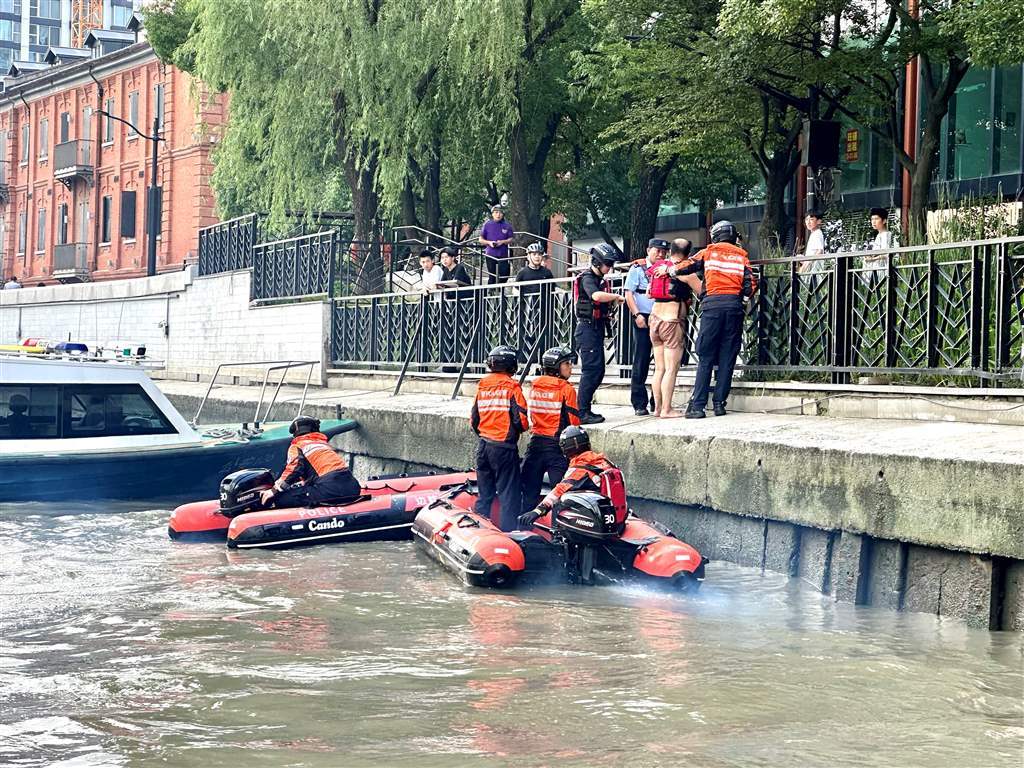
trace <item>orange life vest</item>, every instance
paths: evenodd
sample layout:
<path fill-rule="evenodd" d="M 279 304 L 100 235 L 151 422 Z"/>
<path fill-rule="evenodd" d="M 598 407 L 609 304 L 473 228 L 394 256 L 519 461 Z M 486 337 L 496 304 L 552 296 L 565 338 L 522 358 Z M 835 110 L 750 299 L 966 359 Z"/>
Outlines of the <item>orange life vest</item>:
<path fill-rule="evenodd" d="M 279 480 L 280 484 L 291 484 L 300 479 L 308 479 L 305 465 L 320 477 L 331 472 L 348 469 L 347 465 L 329 444 L 326 436 L 318 431 L 294 437 L 289 446 L 286 465 Z"/>
<path fill-rule="evenodd" d="M 493 373 L 484 377 L 479 383 L 471 415 L 471 425 L 475 433 L 484 439 L 496 442 L 516 443 L 520 435 L 528 429 L 527 406 L 522 390 L 518 382 L 506 373 Z"/>
<path fill-rule="evenodd" d="M 576 392 L 571 383 L 559 377 L 543 374 L 532 382 L 528 402 L 529 416 L 533 435 L 552 438 L 557 438 L 565 427 L 572 425 L 580 425 Z"/>

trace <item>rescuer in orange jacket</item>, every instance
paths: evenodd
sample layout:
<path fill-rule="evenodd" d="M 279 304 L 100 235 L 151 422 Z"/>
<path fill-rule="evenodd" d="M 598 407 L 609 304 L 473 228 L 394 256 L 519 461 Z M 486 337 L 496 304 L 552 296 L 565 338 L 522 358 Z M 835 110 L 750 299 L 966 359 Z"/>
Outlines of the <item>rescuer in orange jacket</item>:
<path fill-rule="evenodd" d="M 740 349 L 746 304 L 757 289 L 757 281 L 751 269 L 747 253 L 736 244 L 739 236 L 735 226 L 729 221 L 719 221 L 712 226 L 710 233 L 712 243 L 694 256 L 690 264 L 681 268 L 670 269 L 668 274 L 677 275 L 697 274 L 704 282 L 699 330 L 696 347 L 699 358 L 693 392 L 685 414 L 686 418 L 704 418 L 709 393 L 712 367 L 717 366 L 713 405 L 715 416 L 726 415 L 726 402 L 730 392 L 735 364 Z"/>
<path fill-rule="evenodd" d="M 476 456 L 479 495 L 474 511 L 488 519 L 494 499 L 498 498 L 500 507 L 499 526 L 504 531 L 514 530 L 521 507 L 522 490 L 518 449 L 518 439 L 528 428 L 528 409 L 521 387 L 512 375 L 518 370 L 517 352 L 509 346 L 497 346 L 487 356 L 487 367 L 492 372 L 480 381 L 472 409 L 471 424 L 479 439 Z"/>
<path fill-rule="evenodd" d="M 300 415 L 291 423 L 289 430 L 293 437 L 288 449 L 286 466 L 272 489 L 263 492 L 261 499 L 265 505 L 271 503 L 278 508 L 303 506 L 309 507 L 327 504 L 342 504 L 357 498 L 361 492 L 359 484 L 352 475 L 344 461 L 329 444 L 326 436 L 320 432 L 320 422 L 314 418 Z"/>
<path fill-rule="evenodd" d="M 568 467 L 560 482 L 548 493 L 536 508 L 521 515 L 518 520 L 521 530 L 529 530 L 535 521 L 553 508 L 560 498 L 569 490 L 603 492 L 598 478 L 606 470 L 615 469 L 615 465 L 602 453 L 591 450 L 590 437 L 583 428 L 578 426 L 571 426 L 562 431 L 559 440 L 560 449 L 568 460 Z M 624 499 L 612 499 L 614 503 L 624 504 Z"/>
<path fill-rule="evenodd" d="M 522 509 L 530 509 L 538 503 L 544 473 L 553 484 L 565 474 L 569 462 L 559 447 L 559 436 L 566 427 L 580 424 L 576 391 L 568 380 L 571 375 L 574 353 L 570 347 L 554 347 L 545 351 L 541 359 L 543 375 L 533 381 L 527 402 L 532 435 L 524 457 L 521 471 L 522 479 Z"/>

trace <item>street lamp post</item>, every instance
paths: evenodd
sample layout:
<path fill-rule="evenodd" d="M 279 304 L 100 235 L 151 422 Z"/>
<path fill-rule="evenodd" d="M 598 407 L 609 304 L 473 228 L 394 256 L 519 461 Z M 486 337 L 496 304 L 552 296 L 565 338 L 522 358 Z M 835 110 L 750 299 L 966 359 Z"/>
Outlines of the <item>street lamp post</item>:
<path fill-rule="evenodd" d="M 160 218 L 158 214 L 160 207 L 159 189 L 157 185 L 158 157 L 158 146 L 160 141 L 165 141 L 159 135 L 159 117 L 155 116 L 153 120 L 152 136 L 143 133 L 132 123 L 101 109 L 98 114 L 127 125 L 142 138 L 152 142 L 151 165 L 151 183 L 147 190 L 146 230 L 147 234 L 147 276 L 154 276 L 156 272 L 157 250 L 157 239 L 160 229 Z"/>

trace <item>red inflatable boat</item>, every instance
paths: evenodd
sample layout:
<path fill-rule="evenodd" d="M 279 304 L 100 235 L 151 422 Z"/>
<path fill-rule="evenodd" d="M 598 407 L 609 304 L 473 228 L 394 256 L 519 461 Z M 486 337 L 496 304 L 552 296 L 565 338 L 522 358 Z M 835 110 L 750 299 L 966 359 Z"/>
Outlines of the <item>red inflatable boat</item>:
<path fill-rule="evenodd" d="M 226 477 L 221 483 L 221 499 L 189 503 L 179 506 L 171 514 L 167 532 L 172 540 L 187 542 L 199 542 L 226 541 L 233 520 L 261 513 L 258 501 L 259 493 L 273 484 L 273 476 L 266 470 L 242 470 Z M 474 471 L 444 474 L 430 474 L 414 476 L 399 475 L 370 478 L 362 489 L 362 496 L 355 502 L 364 505 L 379 497 L 388 498 L 397 495 L 406 496 L 406 502 L 414 504 L 419 500 L 421 506 L 435 499 L 442 493 L 476 480 Z M 353 504 L 343 507 L 326 507 L 311 509 L 265 510 L 274 513 L 287 513 L 297 526 L 299 519 L 308 523 L 313 520 L 309 513 L 320 514 L 323 509 L 345 509 L 349 513 L 366 511 L 370 509 L 357 510 Z M 403 538 L 409 538 L 408 528 L 413 519 L 410 514 Z M 433 492 L 428 498 L 423 492 Z"/>
<path fill-rule="evenodd" d="M 663 586 L 679 592 L 696 591 L 704 580 L 706 559 L 694 548 L 679 539 L 666 528 L 630 514 L 621 528 L 613 535 L 578 526 L 571 527 L 557 517 L 553 526 L 550 513 L 539 519 L 532 531 L 502 532 L 487 519 L 440 498 L 418 513 L 412 529 L 416 545 L 471 586 L 512 587 L 521 580 L 560 579 L 583 583 L 636 581 Z"/>

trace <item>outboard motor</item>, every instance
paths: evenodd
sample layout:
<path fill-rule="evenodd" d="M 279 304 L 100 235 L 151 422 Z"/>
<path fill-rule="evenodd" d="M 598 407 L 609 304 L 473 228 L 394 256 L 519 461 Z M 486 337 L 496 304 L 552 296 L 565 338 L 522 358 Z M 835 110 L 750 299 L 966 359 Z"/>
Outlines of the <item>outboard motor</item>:
<path fill-rule="evenodd" d="M 594 492 L 584 491 L 565 493 L 554 509 L 554 528 L 569 542 L 583 544 L 599 543 L 620 536 L 624 528 L 625 520 L 620 520 L 613 502 L 603 495 Z"/>
<path fill-rule="evenodd" d="M 553 509 L 553 527 L 555 538 L 561 540 L 565 550 L 565 566 L 569 580 L 574 583 L 594 584 L 594 568 L 600 546 L 605 542 L 618 538 L 624 530 L 624 521 L 620 521 L 614 503 L 607 497 L 595 492 L 566 492 Z"/>
<path fill-rule="evenodd" d="M 275 481 L 274 476 L 269 469 L 263 468 L 239 470 L 224 477 L 220 484 L 220 514 L 228 517 L 232 517 L 262 508 L 260 499 L 262 492 L 272 488 Z"/>

